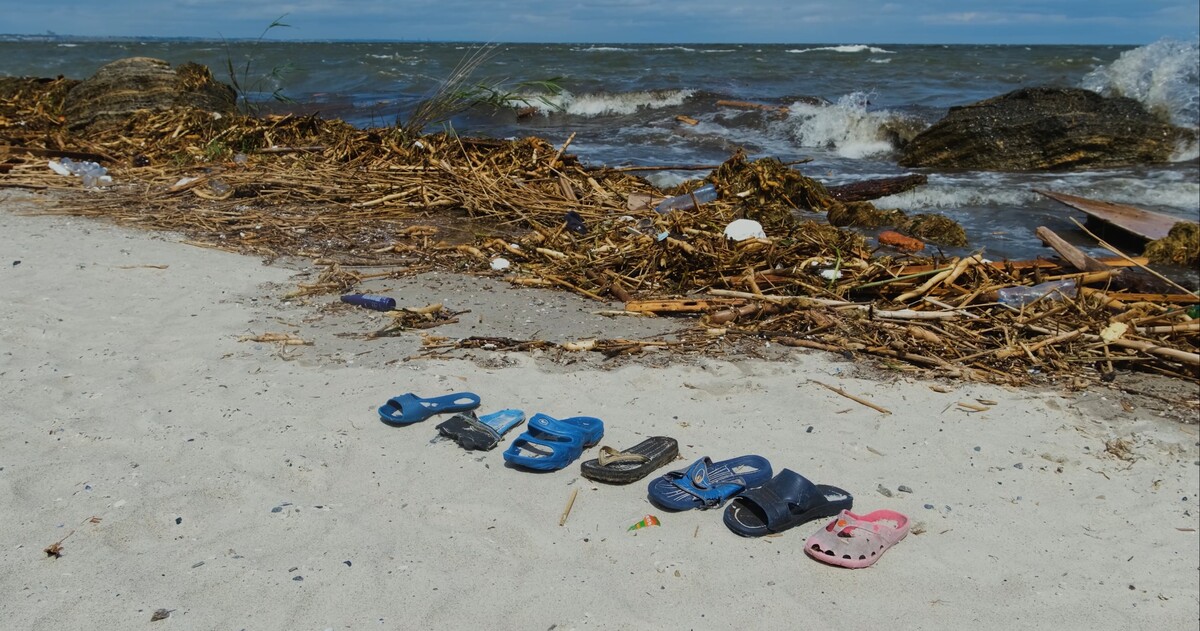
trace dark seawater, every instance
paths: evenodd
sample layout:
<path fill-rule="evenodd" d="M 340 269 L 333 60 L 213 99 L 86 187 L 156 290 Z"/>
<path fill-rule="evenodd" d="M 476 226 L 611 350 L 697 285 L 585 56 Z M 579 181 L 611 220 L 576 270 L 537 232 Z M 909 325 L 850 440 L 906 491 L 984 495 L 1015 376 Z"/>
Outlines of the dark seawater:
<path fill-rule="evenodd" d="M 471 78 L 528 98 L 507 109 L 477 108 L 446 123 L 460 134 L 504 138 L 537 135 L 557 145 L 576 133 L 569 150 L 588 164 L 670 166 L 719 163 L 740 147 L 753 157 L 770 156 L 786 161 L 812 159 L 799 170 L 830 185 L 902 173 L 884 129 L 898 125 L 921 129 L 943 116 L 947 109 L 1029 86 L 1079 87 L 1134 97 L 1186 128 L 1200 125 L 1199 43 L 1164 40 L 1147 46 L 815 45 L 651 45 L 507 44 L 495 46 Z M 107 62 L 131 56 L 152 56 L 177 65 L 191 60 L 209 66 L 217 77 L 228 82 L 227 64 L 232 60 L 241 81 L 263 102 L 277 89 L 296 103 L 271 109 L 318 114 L 364 127 L 392 125 L 403 119 L 468 57 L 482 52 L 479 44 L 388 42 L 307 42 L 164 40 L 26 40 L 0 41 L 0 75 L 86 78 Z M 1042 188 L 1138 206 L 1196 220 L 1200 207 L 1200 167 L 1195 146 L 1186 146 L 1170 165 L 1073 173 L 929 172 L 929 185 L 876 202 L 879 206 L 945 214 L 962 223 L 973 242 L 967 252 L 983 248 L 989 258 L 1028 258 L 1049 253 L 1032 234 L 1038 225 L 1047 225 L 1092 254 L 1103 255 L 1067 218 L 1082 216 L 1031 191 Z M 787 115 L 717 106 L 722 98 L 788 106 Z M 518 84 L 553 78 L 566 92 L 541 98 Z M 667 171 L 648 174 L 658 184 L 671 184 L 705 172 Z M 538 108 L 535 116 L 519 118 L 516 111 L 523 105 Z M 694 127 L 675 120 L 681 114 L 700 121 Z"/>

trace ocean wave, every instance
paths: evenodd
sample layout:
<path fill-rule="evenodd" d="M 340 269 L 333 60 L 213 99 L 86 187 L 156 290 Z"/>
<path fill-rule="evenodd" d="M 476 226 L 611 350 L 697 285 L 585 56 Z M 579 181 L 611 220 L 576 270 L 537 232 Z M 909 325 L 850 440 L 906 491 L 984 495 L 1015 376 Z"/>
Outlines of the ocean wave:
<path fill-rule="evenodd" d="M 865 45 L 839 45 L 841 46 L 818 47 L 803 49 L 790 49 L 785 52 L 797 54 L 818 51 L 827 51 L 845 53 L 852 53 L 867 52 L 879 54 L 894 54 L 896 52 L 877 47 Z"/>
<path fill-rule="evenodd" d="M 525 95 L 515 103 L 519 108 L 532 107 L 544 114 L 556 112 L 587 118 L 614 115 L 626 115 L 635 113 L 641 110 L 680 106 L 695 92 L 691 90 L 663 90 L 661 91 L 639 91 L 620 93 L 590 93 L 576 95 L 565 91 L 556 95 Z"/>
<path fill-rule="evenodd" d="M 867 110 L 873 94 L 865 92 L 854 92 L 843 96 L 835 103 L 827 106 L 800 101 L 790 105 L 785 132 L 797 146 L 830 149 L 843 158 L 861 158 L 886 154 L 894 149 L 892 137 L 900 127 L 914 124 L 905 117 L 888 110 Z"/>
<path fill-rule="evenodd" d="M 625 52 L 631 49 L 619 47 L 591 46 L 591 47 L 573 49 L 574 52 L 586 52 L 590 53 L 595 52 Z"/>
<path fill-rule="evenodd" d="M 1150 110 L 1166 117 L 1176 125 L 1194 128 L 1200 127 L 1200 38 L 1187 42 L 1164 38 L 1154 43 L 1124 52 L 1118 59 L 1107 66 L 1098 67 L 1081 79 L 1081 87 L 1108 96 L 1125 96 L 1138 100 Z"/>

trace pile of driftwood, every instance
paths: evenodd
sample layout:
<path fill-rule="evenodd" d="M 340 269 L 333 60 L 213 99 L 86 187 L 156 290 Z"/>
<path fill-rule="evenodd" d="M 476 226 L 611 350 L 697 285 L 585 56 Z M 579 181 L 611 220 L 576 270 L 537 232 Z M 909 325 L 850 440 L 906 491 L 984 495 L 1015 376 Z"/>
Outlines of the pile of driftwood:
<path fill-rule="evenodd" d="M 601 302 L 621 301 L 627 313 L 689 316 L 696 326 L 672 348 L 713 349 L 726 337 L 767 339 L 786 345 L 873 356 L 949 376 L 1013 383 L 1048 377 L 1103 378 L 1117 369 L 1135 368 L 1195 381 L 1200 373 L 1200 324 L 1194 295 L 1151 272 L 1143 259 L 1118 256 L 1097 262 L 1045 232 L 1043 238 L 1061 254 L 1054 260 L 991 262 L 979 254 L 952 258 L 920 258 L 872 246 L 863 235 L 818 221 L 826 214 L 874 209 L 867 200 L 836 195 L 788 164 L 736 154 L 706 175 L 720 196 L 689 210 L 656 213 L 654 206 L 666 196 L 689 193 L 697 182 L 662 191 L 630 170 L 587 167 L 569 153 L 570 140 L 557 147 L 537 138 L 503 141 L 440 134 L 414 137 L 396 129 L 359 129 L 314 117 L 217 117 L 198 111 L 142 113 L 118 125 L 73 133 L 55 119 L 52 98 L 26 95 L 0 103 L 0 186 L 59 191 L 55 212 L 100 217 L 146 228 L 184 232 L 195 243 L 266 256 L 309 256 L 327 269 L 317 281 L 297 288 L 294 295 L 346 292 L 367 278 L 415 273 L 437 267 L 502 276 L 517 285 L 561 288 Z M 46 168 L 48 159 L 95 160 L 108 167 L 115 184 L 91 190 Z M 724 228 L 737 218 L 758 221 L 767 237 L 730 240 Z M 1035 299 L 1015 300 L 1013 290 L 1065 280 Z M 579 348 L 634 353 L 644 344 L 629 340 Z M 424 313 L 420 322 L 447 320 Z M 387 336 L 406 328 L 401 321 Z"/>

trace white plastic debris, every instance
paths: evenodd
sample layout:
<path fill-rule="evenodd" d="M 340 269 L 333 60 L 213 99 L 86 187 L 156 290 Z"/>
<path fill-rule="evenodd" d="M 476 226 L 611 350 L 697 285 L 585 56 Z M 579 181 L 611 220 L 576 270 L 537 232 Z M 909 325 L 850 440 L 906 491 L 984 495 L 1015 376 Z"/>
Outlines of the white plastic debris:
<path fill-rule="evenodd" d="M 501 271 L 506 269 L 510 267 L 511 263 L 506 259 L 501 257 L 497 257 L 491 261 L 490 265 L 493 270 L 497 271 Z"/>
<path fill-rule="evenodd" d="M 828 269 L 820 271 L 819 275 L 828 280 L 836 280 L 841 278 L 842 274 L 840 270 L 834 269 Z"/>
<path fill-rule="evenodd" d="M 742 219 L 738 219 L 727 225 L 724 231 L 725 237 L 738 242 L 753 238 L 758 238 L 765 239 L 766 235 L 760 223 L 754 220 Z"/>
<path fill-rule="evenodd" d="M 54 171 L 57 175 L 67 176 L 72 174 L 71 170 L 57 161 L 52 160 L 48 162 L 49 168 Z"/>

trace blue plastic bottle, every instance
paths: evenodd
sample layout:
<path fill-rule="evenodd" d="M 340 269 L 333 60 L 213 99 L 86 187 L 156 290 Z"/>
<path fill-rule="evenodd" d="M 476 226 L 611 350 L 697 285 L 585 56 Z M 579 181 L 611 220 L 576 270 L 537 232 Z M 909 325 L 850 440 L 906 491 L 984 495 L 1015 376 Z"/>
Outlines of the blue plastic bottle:
<path fill-rule="evenodd" d="M 351 304 L 379 311 L 387 311 L 394 310 L 396 306 L 396 301 L 392 298 L 384 296 L 363 294 L 349 294 L 340 296 L 342 301 Z"/>

